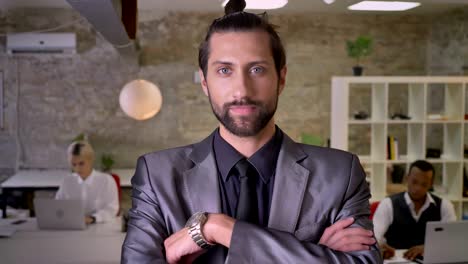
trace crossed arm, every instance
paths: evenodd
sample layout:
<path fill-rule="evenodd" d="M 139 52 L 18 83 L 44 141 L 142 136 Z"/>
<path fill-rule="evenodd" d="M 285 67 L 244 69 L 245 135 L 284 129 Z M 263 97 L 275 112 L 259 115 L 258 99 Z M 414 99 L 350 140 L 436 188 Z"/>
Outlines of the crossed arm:
<path fill-rule="evenodd" d="M 337 251 L 347 252 L 363 250 L 370 250 L 370 246 L 375 244 L 375 240 L 373 237 L 373 232 L 360 227 L 349 227 L 354 221 L 353 217 L 338 221 L 333 225 L 325 229 L 319 243 L 321 245 Z M 166 259 L 168 263 L 190 263 L 204 252 L 201 248 L 194 243 L 188 233 L 187 228 L 183 228 L 166 239 L 164 243 L 166 255 Z M 236 220 L 228 216 L 221 214 L 209 214 L 208 220 L 202 231 L 208 241 L 212 244 L 219 244 L 224 246 L 230 248 L 232 236 Z"/>

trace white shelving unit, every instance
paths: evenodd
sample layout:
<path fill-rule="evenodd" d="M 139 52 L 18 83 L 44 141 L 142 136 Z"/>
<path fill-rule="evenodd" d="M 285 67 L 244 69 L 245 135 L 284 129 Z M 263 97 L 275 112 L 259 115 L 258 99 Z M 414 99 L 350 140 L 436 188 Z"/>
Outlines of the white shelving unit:
<path fill-rule="evenodd" d="M 468 77 L 438 77 L 420 76 L 394 77 L 375 76 L 371 77 L 332 77 L 331 147 L 354 152 L 350 147 L 353 140 L 358 140 L 354 144 L 364 151 L 357 153 L 366 171 L 371 188 L 372 200 L 380 200 L 387 196 L 387 186 L 390 180 L 386 169 L 395 164 L 403 165 L 407 174 L 410 163 L 418 159 L 424 159 L 434 164 L 436 168 L 436 178 L 435 193 L 440 196 L 451 200 L 454 204 L 458 219 L 468 216 L 468 198 L 463 196 L 463 176 L 464 166 L 468 166 L 468 159 L 464 158 L 465 131 L 468 131 L 468 120 L 465 120 L 465 115 L 468 111 L 465 107 L 465 95 L 468 95 Z M 387 155 L 387 141 L 390 131 L 398 131 L 403 134 L 404 144 L 400 140 L 398 147 L 401 154 L 394 160 L 388 160 Z M 437 142 L 442 153 L 440 158 L 426 159 L 426 149 Z M 354 119 L 354 111 L 363 111 L 368 114 L 368 118 L 363 120 Z M 399 113 L 409 116 L 408 120 L 395 120 L 390 118 L 395 113 Z M 430 136 L 433 128 L 442 132 L 441 137 Z M 439 105 L 439 111 L 434 113 L 434 105 Z M 436 116 L 441 118 L 428 118 Z"/>

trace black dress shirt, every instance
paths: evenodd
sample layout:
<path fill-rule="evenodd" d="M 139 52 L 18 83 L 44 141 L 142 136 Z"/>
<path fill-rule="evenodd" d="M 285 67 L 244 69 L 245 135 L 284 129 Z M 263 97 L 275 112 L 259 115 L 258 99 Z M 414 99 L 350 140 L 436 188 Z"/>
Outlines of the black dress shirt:
<path fill-rule="evenodd" d="M 259 217 L 259 225 L 266 227 L 268 224 L 269 214 L 273 191 L 276 165 L 283 138 L 283 133 L 277 126 L 274 136 L 247 160 L 256 168 L 259 175 L 256 182 L 256 187 Z M 233 167 L 237 162 L 245 157 L 221 137 L 218 129 L 214 136 L 213 145 L 218 172 L 222 205 L 222 212 L 228 216 L 235 217 L 236 210 L 240 188 L 239 176 Z"/>

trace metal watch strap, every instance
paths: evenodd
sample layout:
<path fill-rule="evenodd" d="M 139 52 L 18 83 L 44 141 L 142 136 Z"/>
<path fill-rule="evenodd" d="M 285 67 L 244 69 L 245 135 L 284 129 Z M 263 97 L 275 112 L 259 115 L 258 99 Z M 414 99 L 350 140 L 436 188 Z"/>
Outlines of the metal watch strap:
<path fill-rule="evenodd" d="M 198 212 L 196 213 L 190 217 L 186 224 L 186 226 L 188 229 L 188 233 L 194 242 L 200 247 L 204 249 L 207 249 L 214 245 L 210 244 L 205 238 L 202 233 L 202 229 L 207 220 L 208 213 L 204 212 Z"/>
<path fill-rule="evenodd" d="M 190 226 L 188 232 L 192 239 L 197 245 L 203 249 L 207 249 L 211 247 L 212 247 L 212 245 L 208 243 L 202 234 L 200 226 L 200 224 L 196 224 L 198 225 L 191 227 Z"/>

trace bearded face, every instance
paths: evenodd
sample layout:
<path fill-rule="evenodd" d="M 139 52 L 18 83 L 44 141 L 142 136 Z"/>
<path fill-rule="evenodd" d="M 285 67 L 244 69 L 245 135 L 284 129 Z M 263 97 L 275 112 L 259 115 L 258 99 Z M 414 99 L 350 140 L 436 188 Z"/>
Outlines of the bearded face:
<path fill-rule="evenodd" d="M 276 96 L 264 102 L 253 100 L 245 97 L 239 100 L 220 104 L 214 101 L 209 92 L 209 87 L 208 89 L 210 103 L 214 114 L 218 120 L 228 131 L 237 136 L 242 137 L 248 137 L 256 135 L 265 127 L 275 114 L 277 108 L 278 96 L 277 92 Z"/>
<path fill-rule="evenodd" d="M 232 134 L 241 137 L 249 137 L 257 135 L 266 127 L 274 127 L 273 117 L 276 111 L 279 95 L 284 87 L 286 71 L 286 67 L 278 74 L 272 54 L 270 44 L 269 34 L 261 31 L 248 31 L 244 32 L 230 32 L 214 33 L 210 40 L 210 50 L 206 75 L 200 71 L 203 90 L 208 97 L 214 114 L 224 128 Z"/>

